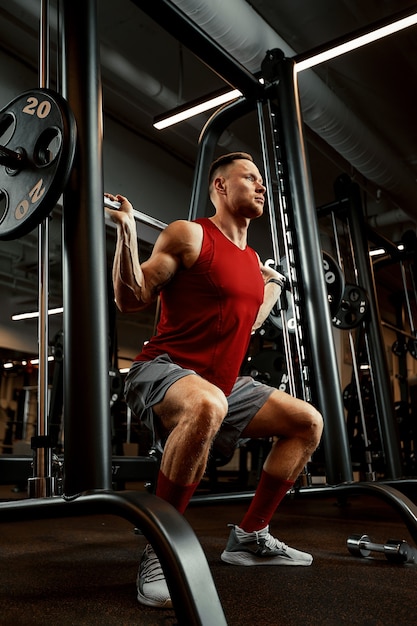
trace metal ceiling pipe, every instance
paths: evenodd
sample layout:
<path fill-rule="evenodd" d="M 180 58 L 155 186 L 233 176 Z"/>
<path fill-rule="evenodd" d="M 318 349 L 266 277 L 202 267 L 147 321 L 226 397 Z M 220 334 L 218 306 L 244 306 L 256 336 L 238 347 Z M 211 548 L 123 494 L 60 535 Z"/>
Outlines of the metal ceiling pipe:
<path fill-rule="evenodd" d="M 311 69 L 298 74 L 299 89 L 304 122 L 364 176 L 369 180 L 385 189 L 412 214 L 414 207 L 410 198 L 415 197 L 417 186 L 415 177 L 379 138 L 366 127 Z M 258 72 L 267 51 L 276 48 L 281 49 L 287 57 L 295 57 L 296 53 L 259 15 L 245 0 L 213 0 L 209 3 L 204 0 L 169 0 L 192 20 L 242 65 L 251 72 Z"/>
<path fill-rule="evenodd" d="M 392 225 L 405 222 L 410 219 L 399 207 L 390 211 L 384 212 L 380 214 L 372 216 L 367 220 L 370 226 L 375 228 L 387 226 L 392 226 Z M 415 224 L 415 220 L 410 220 L 413 221 Z"/>

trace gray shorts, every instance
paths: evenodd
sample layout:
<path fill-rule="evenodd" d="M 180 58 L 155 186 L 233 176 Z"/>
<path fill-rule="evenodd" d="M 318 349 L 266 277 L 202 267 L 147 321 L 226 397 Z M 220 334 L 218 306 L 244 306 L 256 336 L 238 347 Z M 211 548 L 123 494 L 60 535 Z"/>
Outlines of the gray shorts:
<path fill-rule="evenodd" d="M 154 440 L 154 446 L 160 444 L 160 438 L 152 409 L 153 405 L 162 401 L 168 388 L 179 379 L 190 374 L 197 375 L 193 370 L 184 369 L 172 362 L 165 353 L 152 361 L 138 361 L 134 362 L 126 378 L 125 387 L 125 393 L 126 401 L 133 414 L 153 432 Z M 266 385 L 255 380 L 249 376 L 238 377 L 231 393 L 227 398 L 228 404 L 228 412 L 213 443 L 213 450 L 228 458 L 232 456 L 235 449 L 242 441 L 241 434 L 257 412 L 265 403 L 275 388 Z"/>

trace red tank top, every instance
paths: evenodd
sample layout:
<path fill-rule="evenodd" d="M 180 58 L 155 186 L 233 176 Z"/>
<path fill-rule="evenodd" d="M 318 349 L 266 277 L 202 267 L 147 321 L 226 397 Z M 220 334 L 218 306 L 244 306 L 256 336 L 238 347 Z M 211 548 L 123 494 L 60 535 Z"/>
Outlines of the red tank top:
<path fill-rule="evenodd" d="M 203 242 L 199 257 L 191 268 L 178 271 L 161 293 L 161 314 L 156 335 L 146 344 L 135 360 L 150 360 L 166 352 L 173 362 L 185 368 L 192 369 L 229 395 L 237 377 L 250 340 L 251 330 L 263 299 L 264 283 L 260 270 L 258 258 L 254 250 L 248 246 L 243 251 L 235 245 L 207 218 L 194 220 L 203 227 Z"/>

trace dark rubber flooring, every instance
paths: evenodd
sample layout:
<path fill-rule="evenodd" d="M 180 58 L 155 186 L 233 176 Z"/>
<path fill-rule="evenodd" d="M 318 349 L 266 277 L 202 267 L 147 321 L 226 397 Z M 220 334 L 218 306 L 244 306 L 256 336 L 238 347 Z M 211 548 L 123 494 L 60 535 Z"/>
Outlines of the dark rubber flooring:
<path fill-rule="evenodd" d="M 346 538 L 353 533 L 368 534 L 374 542 L 383 543 L 390 538 L 407 540 L 415 546 L 403 521 L 391 507 L 374 497 L 352 497 L 342 505 L 333 497 L 287 497 L 274 517 L 270 530 L 289 545 L 312 552 L 314 561 L 311 567 L 234 567 L 221 562 L 220 557 L 229 533 L 227 523 L 239 523 L 246 506 L 245 502 L 225 500 L 215 504 L 193 505 L 185 513 L 204 550 L 229 626 L 265 626 L 274 625 L 297 626 L 411 626 L 417 623 L 417 565 L 398 565 L 388 562 L 381 553 L 367 559 L 353 558 L 346 549 Z M 135 581 L 139 557 L 145 543 L 144 537 L 134 533 L 131 524 L 116 516 L 90 516 L 77 518 L 0 523 L 0 625 L 5 626 L 45 625 L 152 626 L 171 626 L 177 623 L 175 612 L 142 607 L 136 600 Z M 2 500 L 15 497 L 8 487 L 1 487 Z"/>

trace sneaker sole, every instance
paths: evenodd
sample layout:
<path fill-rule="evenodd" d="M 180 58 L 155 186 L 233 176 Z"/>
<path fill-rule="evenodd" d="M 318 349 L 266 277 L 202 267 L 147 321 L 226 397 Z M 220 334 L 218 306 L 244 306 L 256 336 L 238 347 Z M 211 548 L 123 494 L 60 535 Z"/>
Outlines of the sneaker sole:
<path fill-rule="evenodd" d="M 168 609 L 173 608 L 172 601 L 170 597 L 163 601 L 154 600 L 145 596 L 138 590 L 137 595 L 137 599 L 141 604 L 152 607 L 157 608 Z"/>
<path fill-rule="evenodd" d="M 270 565 L 295 566 L 310 566 L 314 558 L 303 560 L 296 560 L 279 556 L 271 557 L 257 557 L 246 552 L 230 552 L 224 551 L 221 555 L 221 560 L 229 564 L 245 566 L 266 566 Z"/>

